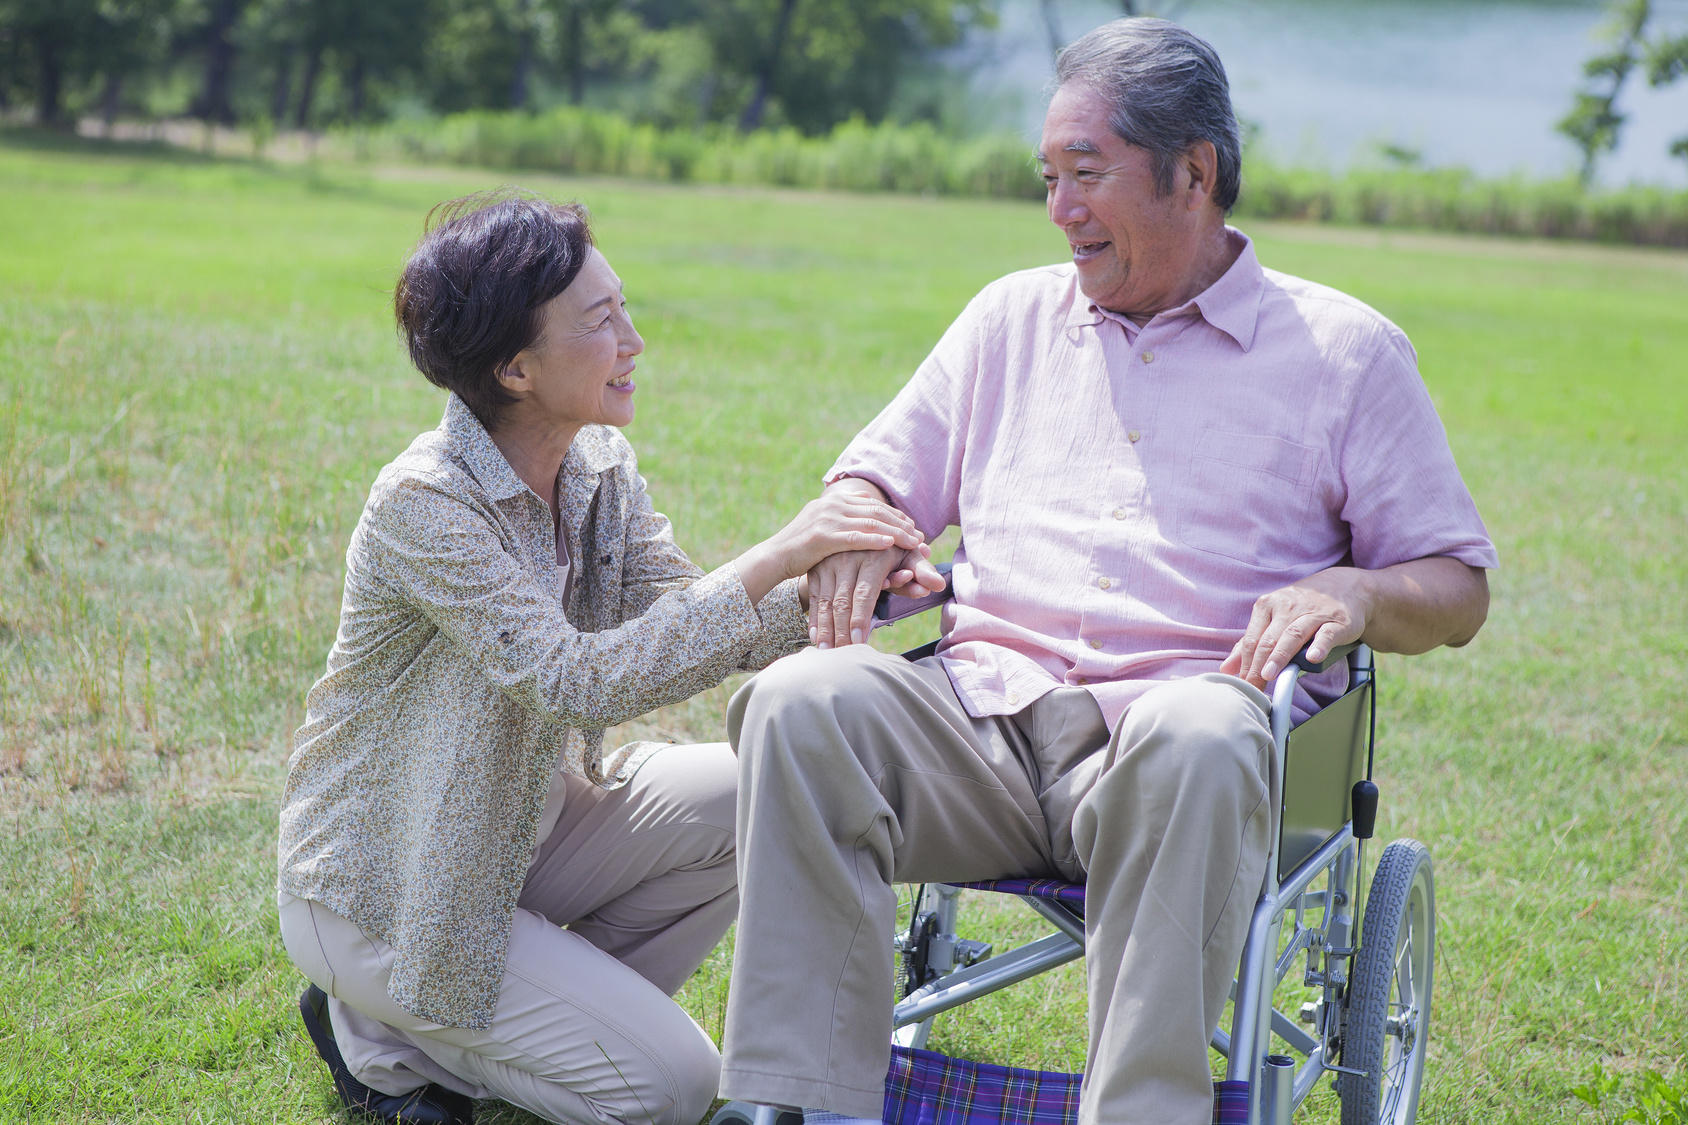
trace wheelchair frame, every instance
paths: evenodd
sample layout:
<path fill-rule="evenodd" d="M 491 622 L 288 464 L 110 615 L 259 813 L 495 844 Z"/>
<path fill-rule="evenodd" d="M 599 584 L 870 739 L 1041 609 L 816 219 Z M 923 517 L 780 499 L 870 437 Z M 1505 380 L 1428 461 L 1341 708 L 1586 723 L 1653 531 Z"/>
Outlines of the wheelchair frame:
<path fill-rule="evenodd" d="M 1268 858 L 1266 883 L 1256 903 L 1233 987 L 1231 1024 L 1214 1029 L 1210 1044 L 1226 1061 L 1223 1083 L 1238 1103 L 1245 1088 L 1248 1125 L 1286 1125 L 1323 1075 L 1334 1073 L 1343 1125 L 1410 1125 L 1415 1120 L 1426 1049 L 1434 964 L 1434 891 L 1429 852 L 1410 838 L 1392 842 L 1381 855 L 1365 904 L 1363 927 L 1356 928 L 1363 841 L 1373 834 L 1377 790 L 1370 780 L 1375 722 L 1375 666 L 1370 647 L 1352 644 L 1315 667 L 1301 654 L 1272 684 L 1271 726 L 1280 788 L 1280 815 Z M 1050 933 L 1001 954 L 957 933 L 958 898 L 965 886 L 1005 890 L 990 884 L 935 885 L 938 901 L 930 912 L 919 909 L 926 887 L 918 889 L 908 929 L 893 942 L 905 962 L 907 991 L 893 1011 L 894 1046 L 923 1048 L 934 1016 L 1083 956 L 1082 889 L 1050 882 L 1009 890 L 1053 927 Z M 1294 725 L 1291 710 L 1300 674 L 1322 670 L 1346 658 L 1350 687 L 1316 716 L 1327 722 L 1351 722 L 1365 755 L 1350 754 L 1357 776 L 1322 843 L 1304 832 L 1285 850 L 1283 810 L 1289 806 Z M 729 1103 L 712 1118 L 711 1125 L 791 1125 L 792 1117 L 769 1108 Z M 1275 1009 L 1273 995 L 1304 957 L 1300 986 L 1317 994 L 1294 1015 Z"/>

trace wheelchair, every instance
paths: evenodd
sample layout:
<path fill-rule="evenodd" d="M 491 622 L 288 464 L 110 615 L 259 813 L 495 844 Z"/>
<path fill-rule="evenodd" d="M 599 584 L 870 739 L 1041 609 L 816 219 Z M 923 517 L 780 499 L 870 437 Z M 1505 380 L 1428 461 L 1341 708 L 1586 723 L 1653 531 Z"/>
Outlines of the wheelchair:
<path fill-rule="evenodd" d="M 1415 1120 L 1427 1046 L 1434 972 L 1434 880 L 1429 849 L 1414 839 L 1398 839 L 1383 849 L 1363 904 L 1359 896 L 1364 842 L 1373 836 L 1379 792 L 1371 779 L 1375 730 L 1375 661 L 1369 646 L 1351 644 L 1315 666 L 1301 652 L 1270 686 L 1270 718 L 1282 798 L 1264 886 L 1256 902 L 1230 997 L 1228 1026 L 1215 1027 L 1209 1043 L 1222 1061 L 1224 1077 L 1215 1081 L 1214 1125 L 1287 1125 L 1321 1079 L 1330 1074 L 1340 1103 L 1340 1125 L 1409 1125 Z M 1054 880 L 1030 878 L 915 887 L 906 930 L 888 937 L 903 960 L 883 1120 L 900 1125 L 972 1125 L 985 1122 L 1054 1125 L 1076 1121 L 1080 1076 L 954 1059 L 925 1049 L 934 1017 L 1081 957 L 1084 951 L 1084 887 Z M 1049 933 L 1002 953 L 957 932 L 964 890 L 1014 896 L 1049 924 Z M 1349 682 L 1343 694 L 1297 725 L 1291 708 L 1300 676 L 1332 668 L 1339 660 L 1347 664 Z M 716 1112 L 709 1125 L 800 1125 L 799 1114 L 732 1101 Z M 882 596 L 874 621 L 882 625 L 935 605 L 941 596 L 917 601 Z M 1293 1014 L 1273 1006 L 1280 990 L 1304 999 Z M 905 654 L 912 660 L 935 652 L 935 642 Z"/>

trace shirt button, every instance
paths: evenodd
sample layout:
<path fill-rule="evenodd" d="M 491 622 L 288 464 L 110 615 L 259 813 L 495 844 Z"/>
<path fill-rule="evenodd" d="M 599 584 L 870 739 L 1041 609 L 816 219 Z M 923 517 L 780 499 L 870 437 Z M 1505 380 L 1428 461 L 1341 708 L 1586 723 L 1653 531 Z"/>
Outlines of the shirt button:
<path fill-rule="evenodd" d="M 1128 439 L 1131 443 L 1137 443 L 1140 439 L 1140 432 L 1136 430 L 1130 430 L 1127 435 Z"/>
<path fill-rule="evenodd" d="M 1007 697 L 1007 701 L 1012 705 L 1017 705 L 1019 702 L 1019 697 L 1017 693 L 1011 693 Z"/>
<path fill-rule="evenodd" d="M 1112 584 L 1110 579 L 1107 577 L 1099 577 L 1097 584 L 1102 589 L 1106 589 L 1110 588 Z"/>
<path fill-rule="evenodd" d="M 1149 364 L 1153 362 L 1154 358 L 1154 353 L 1151 351 L 1146 351 L 1142 353 L 1141 359 L 1144 364 Z"/>
<path fill-rule="evenodd" d="M 1076 684 L 1082 686 L 1087 685 L 1091 682 L 1089 678 L 1084 676 L 1080 676 L 1076 678 Z"/>
<path fill-rule="evenodd" d="M 1112 511 L 1113 518 L 1117 520 L 1124 520 L 1126 517 L 1125 509 L 1117 508 Z"/>
<path fill-rule="evenodd" d="M 1087 643 L 1092 650 L 1099 650 L 1102 646 L 1101 641 L 1096 639 L 1090 639 Z"/>

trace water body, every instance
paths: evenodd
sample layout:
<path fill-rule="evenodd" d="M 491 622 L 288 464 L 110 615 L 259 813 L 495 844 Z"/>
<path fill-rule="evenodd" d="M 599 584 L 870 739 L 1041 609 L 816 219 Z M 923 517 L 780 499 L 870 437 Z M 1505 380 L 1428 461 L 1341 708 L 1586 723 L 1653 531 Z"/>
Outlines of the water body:
<path fill-rule="evenodd" d="M 1557 176 L 1577 169 L 1578 150 L 1553 127 L 1570 108 L 1584 61 L 1601 49 L 1606 6 L 1597 0 L 1166 0 L 1153 8 L 1210 40 L 1226 63 L 1239 116 L 1258 129 L 1255 145 L 1276 161 L 1331 168 L 1380 163 L 1383 143 L 1418 152 L 1429 166 L 1464 166 L 1481 175 Z M 978 124 L 1019 130 L 1034 142 L 1040 126 L 1052 56 L 1049 32 L 1038 0 L 1003 0 L 999 27 L 959 48 L 956 61 L 970 72 L 973 112 Z M 1617 150 L 1600 162 L 1598 179 L 1605 184 L 1644 183 L 1688 188 L 1688 161 L 1668 155 L 1670 140 L 1688 133 L 1688 79 L 1659 91 L 1647 88 L 1643 74 L 1632 74 L 1618 107 L 1629 115 Z M 1121 14 L 1121 5 L 1100 0 L 1058 0 L 1051 6 L 1062 42 Z M 1688 0 L 1654 0 L 1653 31 L 1688 32 Z"/>

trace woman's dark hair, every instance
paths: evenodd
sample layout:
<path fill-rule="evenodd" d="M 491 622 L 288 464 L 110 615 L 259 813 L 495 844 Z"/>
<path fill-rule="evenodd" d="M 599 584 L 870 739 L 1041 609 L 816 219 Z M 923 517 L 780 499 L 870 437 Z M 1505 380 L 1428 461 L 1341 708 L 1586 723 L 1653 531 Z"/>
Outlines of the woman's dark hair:
<path fill-rule="evenodd" d="M 541 328 L 540 307 L 571 285 L 589 256 L 593 242 L 585 209 L 576 203 L 557 203 L 534 195 L 503 190 L 472 195 L 439 204 L 429 212 L 423 237 L 405 264 L 394 294 L 395 315 L 413 363 L 429 381 L 457 394 L 485 426 L 494 429 L 503 410 L 515 400 L 499 383 L 497 373 L 538 338 Z"/>

